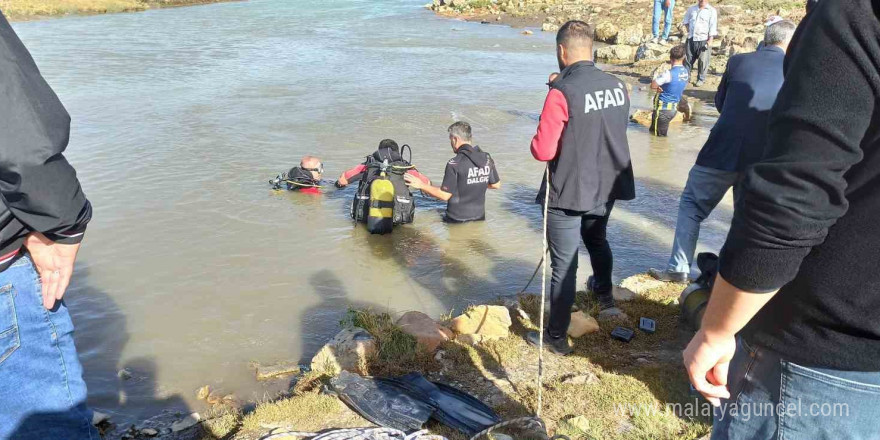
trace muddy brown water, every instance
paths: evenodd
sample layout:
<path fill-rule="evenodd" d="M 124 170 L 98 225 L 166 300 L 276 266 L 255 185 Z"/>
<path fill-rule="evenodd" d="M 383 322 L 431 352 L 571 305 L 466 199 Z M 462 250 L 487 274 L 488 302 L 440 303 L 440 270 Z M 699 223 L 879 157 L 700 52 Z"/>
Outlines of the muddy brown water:
<path fill-rule="evenodd" d="M 249 401 L 267 398 L 284 385 L 257 383 L 248 363 L 308 359 L 334 331 L 347 308 L 367 306 L 396 313 L 416 309 L 436 316 L 473 303 L 514 294 L 526 283 L 540 256 L 540 211 L 533 202 L 543 167 L 531 158 L 528 147 L 546 91 L 546 76 L 556 69 L 552 35 L 443 19 L 422 8 L 423 0 L 256 0 L 196 7 L 18 23 L 14 27 L 73 116 L 69 155 L 96 210 L 68 297 L 90 393 L 90 404 L 124 422 L 151 415 L 165 408 L 200 410 L 194 390 L 206 384 Z M 415 164 L 432 179 L 439 180 L 450 154 L 445 128 L 458 118 L 472 122 L 477 143 L 496 157 L 504 187 L 488 195 L 488 221 L 458 226 L 441 223 L 442 204 L 419 197 L 416 222 L 384 237 L 372 236 L 348 219 L 348 204 L 355 189 L 329 190 L 323 197 L 271 192 L 266 181 L 308 153 L 323 157 L 330 178 L 362 160 L 383 137 L 412 145 Z M 638 183 L 638 200 L 617 206 L 610 227 L 617 280 L 667 261 L 680 190 L 717 113 L 709 104 L 697 104 L 697 122 L 672 128 L 668 139 L 651 138 L 644 127 L 632 124 L 629 135 Z M 701 244 L 715 251 L 723 242 L 731 211 L 729 198 L 705 225 Z M 649 96 L 636 82 L 633 108 L 648 108 Z M 115 372 L 127 367 L 135 377 L 121 382 Z M 582 258 L 580 278 L 585 280 L 590 268 Z"/>

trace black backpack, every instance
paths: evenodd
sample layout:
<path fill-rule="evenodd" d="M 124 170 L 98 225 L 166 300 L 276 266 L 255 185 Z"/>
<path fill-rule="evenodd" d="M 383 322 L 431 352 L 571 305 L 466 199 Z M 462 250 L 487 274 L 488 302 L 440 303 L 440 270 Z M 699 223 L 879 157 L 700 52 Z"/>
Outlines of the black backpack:
<path fill-rule="evenodd" d="M 389 164 L 387 178 L 393 183 L 395 195 L 393 205 L 393 225 L 412 223 L 414 221 L 415 209 L 414 196 L 406 184 L 403 176 L 410 170 L 415 168 L 410 162 L 412 155 L 411 148 L 407 145 L 401 146 L 401 152 L 405 149 L 409 151 L 409 160 L 403 159 L 402 155 L 393 154 L 391 150 L 379 150 L 372 155 L 367 157 L 365 163 L 366 169 L 353 199 L 350 210 L 351 219 L 366 224 L 369 213 L 370 203 L 370 189 L 372 182 L 380 176 L 383 162 L 387 160 Z"/>

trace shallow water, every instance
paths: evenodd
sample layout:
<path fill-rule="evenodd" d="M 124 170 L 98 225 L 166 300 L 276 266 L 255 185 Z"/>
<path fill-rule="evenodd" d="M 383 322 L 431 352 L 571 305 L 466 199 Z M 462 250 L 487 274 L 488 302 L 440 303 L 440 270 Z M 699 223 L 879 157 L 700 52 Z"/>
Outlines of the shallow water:
<path fill-rule="evenodd" d="M 417 309 L 436 316 L 470 303 L 516 293 L 528 280 L 540 256 L 540 211 L 533 202 L 543 168 L 527 151 L 545 93 L 547 75 L 556 69 L 552 35 L 521 36 L 520 30 L 441 19 L 421 7 L 425 0 L 254 0 L 247 2 L 15 24 L 15 28 L 72 115 L 73 129 L 69 155 L 96 210 L 69 296 L 93 406 L 125 422 L 168 407 L 198 409 L 193 392 L 205 383 L 245 399 L 263 399 L 282 385 L 257 384 L 248 363 L 306 359 L 334 332 L 346 308 L 365 306 L 396 312 Z M 416 222 L 384 237 L 371 236 L 348 219 L 348 203 L 355 189 L 332 190 L 322 197 L 272 192 L 266 182 L 308 153 L 323 157 L 330 178 L 362 160 L 385 136 L 412 145 L 416 166 L 437 181 L 450 154 L 445 128 L 460 117 L 473 123 L 477 143 L 494 155 L 505 187 L 488 195 L 486 223 L 450 226 L 441 222 L 438 203 L 419 198 Z M 640 198 L 616 207 L 610 229 L 617 279 L 666 263 L 679 193 L 716 113 L 709 104 L 699 105 L 697 123 L 671 129 L 669 139 L 652 139 L 644 128 L 633 124 L 629 133 Z M 701 245 L 716 251 L 724 239 L 731 211 L 729 198 L 705 225 Z M 647 108 L 649 96 L 636 85 L 634 107 Z M 135 378 L 120 383 L 115 371 L 126 366 Z M 590 268 L 583 257 L 580 278 L 585 280 Z"/>

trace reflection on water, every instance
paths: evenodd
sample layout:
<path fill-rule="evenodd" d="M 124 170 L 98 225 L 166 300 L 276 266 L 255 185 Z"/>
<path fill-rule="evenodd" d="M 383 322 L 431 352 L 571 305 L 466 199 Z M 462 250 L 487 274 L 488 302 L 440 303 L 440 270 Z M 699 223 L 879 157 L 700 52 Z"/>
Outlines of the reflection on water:
<path fill-rule="evenodd" d="M 528 280 L 540 255 L 540 213 L 533 201 L 543 167 L 531 159 L 527 149 L 546 90 L 546 77 L 556 66 L 551 35 L 524 36 L 512 29 L 439 19 L 420 7 L 424 1 L 360 0 L 256 1 L 16 24 L 16 29 L 74 118 L 70 157 L 96 210 L 69 298 L 93 404 L 126 420 L 168 406 L 194 405 L 194 390 L 204 384 L 253 400 L 268 390 L 253 380 L 248 362 L 307 358 L 333 332 L 347 306 L 368 306 L 398 312 L 415 308 L 436 315 L 473 302 L 516 293 Z M 371 153 L 380 139 L 390 137 L 413 146 L 414 163 L 433 180 L 440 180 L 450 152 L 445 129 L 458 117 L 472 122 L 477 142 L 494 155 L 505 187 L 488 195 L 487 222 L 452 226 L 441 222 L 442 204 L 419 197 L 416 222 L 383 237 L 371 236 L 348 220 L 348 203 L 355 189 L 329 189 L 322 197 L 271 191 L 266 180 L 295 164 L 303 154 L 319 154 L 332 178 Z M 714 109 L 704 104 L 694 125 L 672 128 L 668 139 L 652 139 L 643 127 L 630 127 L 639 199 L 617 205 L 610 229 L 617 279 L 666 262 L 681 187 L 713 120 Z M 722 243 L 730 213 L 729 202 L 705 224 L 703 243 L 714 250 Z M 634 105 L 648 108 L 649 96 L 635 84 Z M 129 366 L 135 381 L 120 383 L 114 371 Z M 581 280 L 590 268 L 582 264 Z"/>

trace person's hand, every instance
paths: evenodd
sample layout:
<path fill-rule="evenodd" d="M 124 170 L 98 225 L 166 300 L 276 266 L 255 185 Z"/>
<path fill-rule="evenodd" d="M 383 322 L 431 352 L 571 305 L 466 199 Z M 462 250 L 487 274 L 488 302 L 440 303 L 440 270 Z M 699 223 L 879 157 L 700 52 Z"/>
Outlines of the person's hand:
<path fill-rule="evenodd" d="M 709 336 L 704 330 L 700 330 L 691 341 L 683 353 L 684 364 L 687 370 L 689 378 L 695 389 L 699 392 L 714 406 L 720 406 L 720 399 L 730 399 L 730 393 L 727 387 L 727 380 L 729 364 L 733 357 L 736 349 L 735 336 Z"/>
<path fill-rule="evenodd" d="M 409 174 L 405 174 L 404 177 L 405 183 L 410 187 L 417 190 L 421 190 L 425 187 L 425 183 L 420 179 L 416 177 Z"/>
<path fill-rule="evenodd" d="M 338 188 L 343 188 L 349 184 L 348 180 L 346 179 L 344 175 L 343 175 L 335 182 L 335 186 Z"/>
<path fill-rule="evenodd" d="M 670 0 L 665 0 L 664 5 L 664 7 L 668 9 L 671 5 L 671 4 Z"/>
<path fill-rule="evenodd" d="M 59 244 L 52 241 L 39 232 L 31 232 L 25 239 L 24 245 L 27 249 L 41 279 L 43 304 L 46 309 L 52 309 L 57 301 L 61 300 L 69 284 L 80 244 Z"/>

